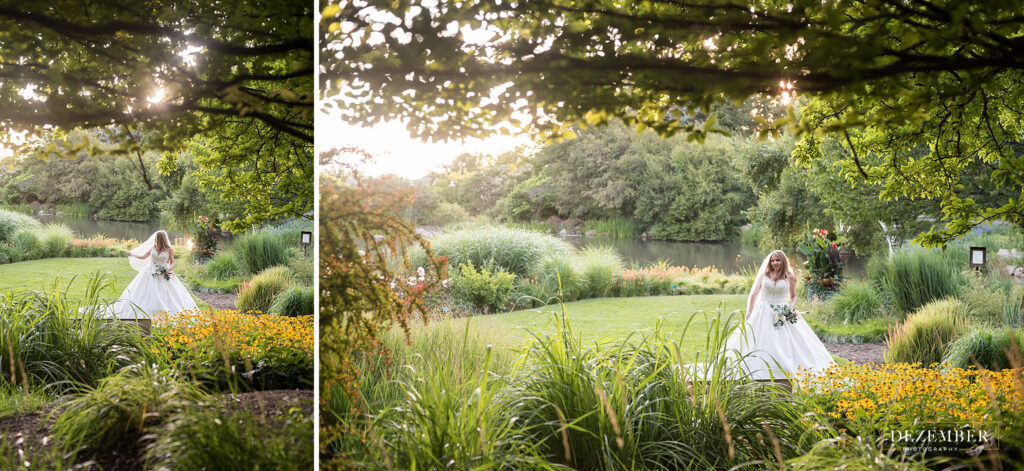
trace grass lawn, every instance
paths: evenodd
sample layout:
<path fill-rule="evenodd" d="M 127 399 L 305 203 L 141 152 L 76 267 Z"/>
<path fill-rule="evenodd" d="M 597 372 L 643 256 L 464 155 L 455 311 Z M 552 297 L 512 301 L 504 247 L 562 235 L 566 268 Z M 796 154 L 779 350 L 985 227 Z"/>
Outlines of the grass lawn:
<path fill-rule="evenodd" d="M 129 264 L 127 258 L 53 258 L 0 265 L 0 291 L 10 291 L 18 289 L 28 289 L 40 291 L 49 290 L 54 286 L 54 282 L 59 278 L 58 289 L 67 289 L 69 299 L 76 301 L 83 299 L 87 283 L 96 272 L 109 273 L 107 280 L 113 283 L 100 292 L 101 296 L 111 299 L 118 298 L 137 273 Z"/>
<path fill-rule="evenodd" d="M 703 349 L 709 321 L 717 318 L 716 309 L 724 303 L 723 313 L 727 315 L 734 310 L 745 309 L 746 295 L 689 295 L 622 298 L 596 298 L 564 304 L 574 334 L 582 337 L 584 344 L 590 344 L 598 340 L 620 340 L 637 331 L 653 331 L 660 319 L 664 319 L 664 332 L 677 341 L 694 312 L 703 311 L 709 316 L 697 314 L 682 343 L 685 350 L 694 351 Z M 497 314 L 476 316 L 454 320 L 455 329 L 465 329 L 465 323 L 470 322 L 469 328 L 491 339 L 496 346 L 515 347 L 532 337 L 527 330 L 555 332 L 554 315 L 561 312 L 562 307 L 556 304 L 534 309 Z"/>

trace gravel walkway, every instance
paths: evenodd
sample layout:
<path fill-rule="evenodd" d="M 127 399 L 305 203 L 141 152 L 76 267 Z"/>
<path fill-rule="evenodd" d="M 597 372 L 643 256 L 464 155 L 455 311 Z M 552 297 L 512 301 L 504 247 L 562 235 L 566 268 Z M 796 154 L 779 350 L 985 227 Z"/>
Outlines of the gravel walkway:
<path fill-rule="evenodd" d="M 211 294 L 192 291 L 193 295 L 197 298 L 208 304 L 215 309 L 223 309 L 232 310 L 236 309 L 237 294 Z"/>
<path fill-rule="evenodd" d="M 843 344 L 825 343 L 826 348 L 834 355 L 845 359 L 857 364 L 862 364 L 870 362 L 881 364 L 885 347 L 884 343 Z"/>

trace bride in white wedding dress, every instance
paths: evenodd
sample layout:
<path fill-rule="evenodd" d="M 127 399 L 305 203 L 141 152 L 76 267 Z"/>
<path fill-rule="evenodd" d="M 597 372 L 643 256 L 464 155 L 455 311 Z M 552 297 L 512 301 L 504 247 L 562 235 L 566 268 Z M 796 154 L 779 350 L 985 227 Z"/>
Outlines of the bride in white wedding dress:
<path fill-rule="evenodd" d="M 747 312 L 744 322 L 726 341 L 725 351 L 742 357 L 740 366 L 754 379 L 782 379 L 800 369 L 808 369 L 819 372 L 835 364 L 829 352 L 804 319 L 798 315 L 794 323 L 784 320 L 777 326 L 777 314 L 773 308 L 784 305 L 793 306 L 796 295 L 796 278 L 790 268 L 789 261 L 783 251 L 775 250 L 769 254 L 761 265 L 748 297 Z"/>
<path fill-rule="evenodd" d="M 174 254 L 166 231 L 160 230 L 151 235 L 144 243 L 128 252 L 129 262 L 138 273 L 123 292 L 118 300 L 104 309 L 105 314 L 121 318 L 149 318 L 161 312 L 173 315 L 185 310 L 194 310 L 198 308 L 190 293 L 172 271 L 174 263 Z"/>

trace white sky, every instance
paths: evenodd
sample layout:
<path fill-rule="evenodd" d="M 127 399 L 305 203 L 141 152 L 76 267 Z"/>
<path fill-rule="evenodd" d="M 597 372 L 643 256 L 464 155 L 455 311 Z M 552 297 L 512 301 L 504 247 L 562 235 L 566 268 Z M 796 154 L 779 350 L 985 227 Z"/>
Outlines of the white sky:
<path fill-rule="evenodd" d="M 387 174 L 393 174 L 410 179 L 417 179 L 427 175 L 432 171 L 440 171 L 444 165 L 452 161 L 459 155 L 466 152 L 496 155 L 522 145 L 528 145 L 532 142 L 528 137 L 496 136 L 485 140 L 468 139 L 463 142 L 427 143 L 410 137 L 404 125 L 398 122 L 382 123 L 369 128 L 364 128 L 346 124 L 337 116 L 321 109 L 315 120 L 315 145 L 317 154 L 323 151 L 348 146 L 358 147 L 376 156 L 375 162 L 359 167 L 364 174 L 376 176 Z"/>

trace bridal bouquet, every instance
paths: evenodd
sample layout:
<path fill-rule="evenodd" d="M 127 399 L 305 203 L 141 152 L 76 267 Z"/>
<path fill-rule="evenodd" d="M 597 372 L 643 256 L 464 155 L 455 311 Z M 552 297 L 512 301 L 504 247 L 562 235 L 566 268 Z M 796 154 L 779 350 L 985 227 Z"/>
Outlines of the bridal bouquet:
<path fill-rule="evenodd" d="M 154 277 L 163 277 L 164 279 L 169 281 L 174 274 L 171 270 L 166 267 L 167 266 L 158 265 L 155 270 L 153 274 Z"/>
<path fill-rule="evenodd" d="M 783 304 L 779 305 L 770 305 L 775 315 L 775 322 L 773 322 L 773 326 L 777 328 L 782 327 L 787 321 L 790 323 L 795 323 L 798 321 L 797 312 L 788 304 Z"/>

